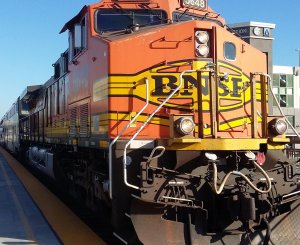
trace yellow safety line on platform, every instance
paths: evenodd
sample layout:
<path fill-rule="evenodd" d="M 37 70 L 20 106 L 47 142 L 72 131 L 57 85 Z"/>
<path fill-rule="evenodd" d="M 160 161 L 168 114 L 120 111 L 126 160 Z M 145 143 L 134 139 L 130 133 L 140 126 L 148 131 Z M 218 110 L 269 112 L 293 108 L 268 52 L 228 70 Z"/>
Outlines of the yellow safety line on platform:
<path fill-rule="evenodd" d="M 8 153 L 4 149 L 0 147 L 0 152 L 5 158 L 10 166 L 21 181 L 53 229 L 61 240 L 65 245 L 87 244 L 100 245 L 105 245 L 105 242 L 103 241 L 83 222 L 64 204 L 52 193 L 31 174 L 16 160 Z"/>

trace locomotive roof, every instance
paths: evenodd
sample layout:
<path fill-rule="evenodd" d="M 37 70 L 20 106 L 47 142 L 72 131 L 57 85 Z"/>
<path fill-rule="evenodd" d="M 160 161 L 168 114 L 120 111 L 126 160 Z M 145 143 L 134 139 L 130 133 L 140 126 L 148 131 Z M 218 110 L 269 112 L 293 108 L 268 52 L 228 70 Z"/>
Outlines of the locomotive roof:
<path fill-rule="evenodd" d="M 82 17 L 86 12 L 88 7 L 85 5 L 75 17 L 74 17 L 65 24 L 59 33 L 61 34 L 62 33 L 71 28 L 75 23 L 79 22 Z"/>

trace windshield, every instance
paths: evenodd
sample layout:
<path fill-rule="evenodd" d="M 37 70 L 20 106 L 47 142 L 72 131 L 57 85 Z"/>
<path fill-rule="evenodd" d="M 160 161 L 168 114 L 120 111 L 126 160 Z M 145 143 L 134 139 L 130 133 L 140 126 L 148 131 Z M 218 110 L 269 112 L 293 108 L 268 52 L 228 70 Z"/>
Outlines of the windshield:
<path fill-rule="evenodd" d="M 146 26 L 157 25 L 167 23 L 167 17 L 166 13 L 161 10 L 131 9 L 99 9 L 96 13 L 96 31 L 101 33 L 102 32 L 125 30 L 133 26 L 138 25 L 141 27 Z"/>

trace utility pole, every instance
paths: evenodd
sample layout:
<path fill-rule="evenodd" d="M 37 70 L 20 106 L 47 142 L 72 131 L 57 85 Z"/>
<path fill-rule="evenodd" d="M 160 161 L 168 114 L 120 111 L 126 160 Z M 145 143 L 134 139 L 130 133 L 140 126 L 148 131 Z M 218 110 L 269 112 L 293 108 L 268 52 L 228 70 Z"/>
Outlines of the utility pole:
<path fill-rule="evenodd" d="M 294 51 L 297 51 L 299 54 L 299 62 L 298 66 L 300 67 L 300 49 L 299 48 Z"/>

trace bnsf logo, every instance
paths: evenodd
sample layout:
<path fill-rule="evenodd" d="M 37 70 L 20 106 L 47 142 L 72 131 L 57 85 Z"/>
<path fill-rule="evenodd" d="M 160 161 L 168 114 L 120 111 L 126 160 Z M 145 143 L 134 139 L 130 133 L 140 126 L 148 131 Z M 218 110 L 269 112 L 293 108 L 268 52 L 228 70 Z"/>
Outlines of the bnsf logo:
<path fill-rule="evenodd" d="M 167 96 L 171 94 L 173 89 L 177 88 L 179 82 L 179 78 L 177 76 L 169 75 L 153 75 L 152 77 L 155 82 L 155 90 L 151 95 L 158 96 Z M 220 81 L 218 82 L 219 92 L 218 90 L 219 96 L 223 96 L 240 97 L 242 96 L 240 92 L 243 88 L 242 78 L 229 77 L 229 80 Z M 198 89 L 199 83 L 197 79 L 190 75 L 184 75 L 183 78 L 183 85 L 179 94 L 183 96 L 189 96 L 193 95 L 191 88 L 191 84 Z M 202 88 L 202 92 L 204 96 L 209 94 L 209 76 L 202 76 L 202 82 L 201 80 Z"/>

